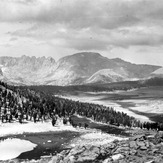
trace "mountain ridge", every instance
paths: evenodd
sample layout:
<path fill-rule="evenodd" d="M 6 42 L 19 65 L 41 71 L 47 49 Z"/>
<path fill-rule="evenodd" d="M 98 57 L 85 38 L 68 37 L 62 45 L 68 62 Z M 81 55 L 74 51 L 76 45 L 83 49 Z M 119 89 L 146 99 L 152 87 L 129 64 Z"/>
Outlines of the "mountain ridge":
<path fill-rule="evenodd" d="M 151 74 L 163 67 L 159 66 L 142 64 L 134 64 L 123 60 L 119 58 L 115 58 L 111 59 L 102 56 L 101 54 L 92 52 L 82 52 L 71 55 L 66 56 L 56 61 L 51 57 L 34 57 L 36 56 L 30 57 L 24 55 L 20 57 L 0 57 L 0 78 L 7 82 L 14 84 L 23 85 L 63 85 L 61 86 L 68 85 L 72 85 L 90 83 L 101 83 L 131 80 L 148 78 L 153 75 Z"/>

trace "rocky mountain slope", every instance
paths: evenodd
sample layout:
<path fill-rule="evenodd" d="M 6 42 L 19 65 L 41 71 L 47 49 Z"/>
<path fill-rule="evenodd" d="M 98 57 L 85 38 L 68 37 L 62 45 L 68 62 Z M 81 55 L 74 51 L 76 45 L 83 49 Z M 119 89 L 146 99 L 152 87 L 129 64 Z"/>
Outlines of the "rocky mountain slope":
<path fill-rule="evenodd" d="M 163 77 L 163 68 L 161 67 L 162 68 L 158 69 L 152 73 L 152 76 L 157 77 Z"/>
<path fill-rule="evenodd" d="M 79 53 L 61 58 L 57 63 L 53 58 L 49 57 L 48 58 L 44 57 L 38 57 L 40 58 L 24 56 L 18 58 L 8 57 L 0 57 L 0 78 L 7 82 L 14 84 L 37 85 L 42 85 L 40 84 L 49 85 L 73 85 L 77 84 L 98 83 L 104 83 L 122 81 L 128 80 L 143 79 L 152 76 L 152 73 L 156 71 L 161 68 L 160 66 L 146 65 L 138 65 L 127 62 L 122 60 L 118 58 L 113 59 L 109 59 L 100 55 L 99 53 L 83 52 L 84 53 Z"/>
<path fill-rule="evenodd" d="M 103 69 L 101 70 L 100 70 L 95 73 L 89 78 L 86 81 L 86 83 L 109 83 L 113 82 L 124 81 L 126 78 L 127 80 L 128 75 L 127 77 L 127 73 L 124 72 L 126 71 L 121 70 L 123 71 L 119 70 L 119 72 L 116 72 L 116 70 L 108 69 Z"/>

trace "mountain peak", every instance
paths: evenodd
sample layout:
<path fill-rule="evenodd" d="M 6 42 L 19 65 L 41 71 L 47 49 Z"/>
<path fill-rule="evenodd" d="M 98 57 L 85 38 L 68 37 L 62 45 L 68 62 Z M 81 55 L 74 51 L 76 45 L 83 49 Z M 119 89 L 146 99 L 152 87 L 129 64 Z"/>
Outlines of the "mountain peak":
<path fill-rule="evenodd" d="M 55 61 L 53 57 L 50 56 L 46 58 L 48 61 L 54 62 Z"/>
<path fill-rule="evenodd" d="M 71 56 L 83 56 L 81 57 L 90 56 L 99 56 L 97 57 L 101 56 L 102 57 L 99 53 L 93 52 L 79 52 L 81 53 L 76 53 Z"/>
<path fill-rule="evenodd" d="M 125 61 L 123 60 L 122 59 L 117 57 L 118 58 L 113 58 L 113 60 L 118 61 Z"/>
<path fill-rule="evenodd" d="M 23 55 L 19 58 L 28 58 L 30 56 Z"/>
<path fill-rule="evenodd" d="M 20 57 L 15 58 L 11 57 L 0 57 L 0 62 L 2 73 L 0 70 L 0 74 L 7 80 L 11 82 L 15 82 L 19 83 L 32 85 L 33 84 L 41 84 L 62 85 L 67 85 L 84 84 L 88 82 L 90 83 L 95 82 L 110 82 L 129 79 L 129 80 L 135 78 L 139 79 L 149 77 L 152 72 L 156 71 L 156 70 L 161 67 L 149 65 L 143 66 L 145 65 L 138 65 L 127 62 L 119 58 L 109 59 L 95 52 L 83 52 L 70 55 L 65 57 L 56 62 L 52 57 L 32 57 L 24 55 Z"/>
<path fill-rule="evenodd" d="M 46 57 L 44 56 L 40 57 L 32 56 L 23 55 L 20 57 L 18 58 L 27 58 L 38 59 L 42 59 L 46 60 L 44 59 L 52 60 L 53 59 L 54 61 L 54 58 L 50 56 Z M 12 58 L 14 57 L 9 57 Z"/>
<path fill-rule="evenodd" d="M 96 57 L 94 58 L 99 57 L 104 57 L 98 53 L 92 52 L 81 52 L 79 53 L 74 53 L 76 54 L 66 56 L 60 59 L 61 60 L 70 59 L 74 58 L 75 59 L 79 58 L 83 59 L 87 58 L 91 58 Z"/>
<path fill-rule="evenodd" d="M 117 58 L 110 59 L 118 63 L 125 63 L 123 64 L 127 63 L 125 64 L 131 64 L 131 62 L 129 62 L 117 57 Z"/>

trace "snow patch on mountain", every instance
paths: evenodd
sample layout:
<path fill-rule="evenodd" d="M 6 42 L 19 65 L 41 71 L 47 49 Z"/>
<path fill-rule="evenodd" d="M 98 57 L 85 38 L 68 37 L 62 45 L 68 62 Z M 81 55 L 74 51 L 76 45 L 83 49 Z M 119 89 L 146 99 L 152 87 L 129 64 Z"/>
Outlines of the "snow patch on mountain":
<path fill-rule="evenodd" d="M 100 70 L 94 74 L 87 80 L 85 81 L 88 83 L 94 83 L 105 82 L 103 83 L 110 82 L 114 82 L 123 81 L 125 76 L 124 76 L 120 74 L 119 74 L 113 70 L 111 69 L 102 69 L 104 70 Z"/>
<path fill-rule="evenodd" d="M 163 74 L 163 68 L 159 68 L 159 69 L 153 72 L 152 74 Z"/>

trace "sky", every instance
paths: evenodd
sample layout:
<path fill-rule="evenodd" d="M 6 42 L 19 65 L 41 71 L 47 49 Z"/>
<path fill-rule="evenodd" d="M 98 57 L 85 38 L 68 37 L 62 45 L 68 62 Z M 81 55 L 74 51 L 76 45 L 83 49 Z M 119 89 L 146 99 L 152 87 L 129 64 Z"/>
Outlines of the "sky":
<path fill-rule="evenodd" d="M 163 66 L 163 0 L 0 0 L 0 56 L 9 56 L 18 57 L 23 55 L 40 57 L 43 56 L 51 56 L 56 60 L 67 55 L 71 55 L 78 52 L 97 52 L 106 57 L 111 58 L 116 58 L 118 57 L 130 62 L 135 63 L 154 64 Z"/>

